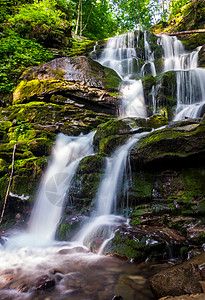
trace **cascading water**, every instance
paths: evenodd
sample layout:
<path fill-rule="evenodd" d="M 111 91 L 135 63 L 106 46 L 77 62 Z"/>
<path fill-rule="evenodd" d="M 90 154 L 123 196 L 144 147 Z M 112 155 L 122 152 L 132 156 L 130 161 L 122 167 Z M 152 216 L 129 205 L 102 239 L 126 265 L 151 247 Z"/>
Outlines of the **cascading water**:
<path fill-rule="evenodd" d="M 7 278 L 17 278 L 15 282 L 33 282 L 33 277 L 38 278 L 45 275 L 54 280 L 57 286 L 55 295 L 53 299 L 70 299 L 74 300 L 87 299 L 85 295 L 89 295 L 89 300 L 96 299 L 95 289 L 91 297 L 91 291 L 94 287 L 89 282 L 87 274 L 95 273 L 90 259 L 88 264 L 89 255 L 83 245 L 89 246 L 96 238 L 101 238 L 101 246 L 98 253 L 101 254 L 106 244 L 113 236 L 114 229 L 126 220 L 122 217 L 115 215 L 117 203 L 117 195 L 123 179 L 123 175 L 126 168 L 127 158 L 130 148 L 147 133 L 138 133 L 113 153 L 112 157 L 108 158 L 105 173 L 96 198 L 96 207 L 89 221 L 82 228 L 75 237 L 73 242 L 54 243 L 54 236 L 61 214 L 65 196 L 68 192 L 70 183 L 81 158 L 93 153 L 92 144 L 94 132 L 86 136 L 68 137 L 60 134 L 57 140 L 53 158 L 41 184 L 36 203 L 31 217 L 27 235 L 23 235 L 11 238 L 5 247 L 0 247 L 0 298 L 4 296 L 1 290 L 10 289 Z M 152 53 L 146 32 L 144 35 L 144 42 L 145 50 L 144 57 L 145 63 L 141 69 L 135 49 L 139 42 L 139 34 L 129 33 L 108 40 L 107 45 L 99 61 L 104 65 L 113 68 L 124 79 L 121 87 L 122 101 L 120 112 L 120 117 L 146 117 L 142 80 L 132 80 L 132 76 L 146 75 L 146 67 L 150 66 L 150 73 L 155 77 L 154 53 Z M 177 113 L 176 119 L 182 119 L 186 116 L 191 117 L 196 117 L 200 115 L 200 111 L 205 102 L 205 81 L 204 70 L 197 68 L 197 50 L 189 54 L 185 53 L 181 43 L 175 38 L 164 36 L 161 38 L 165 54 L 165 65 L 164 72 L 175 69 L 177 76 L 177 91 L 178 105 L 177 110 L 182 112 Z M 34 298 L 30 298 L 30 294 L 22 293 L 17 290 L 10 294 L 8 299 L 33 299 L 38 296 L 36 292 L 38 284 L 33 289 L 28 287 L 29 293 L 34 294 Z M 153 101 L 154 111 L 157 109 L 154 86 L 151 92 Z M 107 276 L 99 274 L 100 287 Z M 110 288 L 110 273 L 109 269 L 109 279 L 107 283 Z M 105 289 L 103 285 L 99 299 Z M 35 249 L 29 248 L 28 244 L 36 247 Z M 97 258 L 90 255 L 92 261 Z M 79 274 L 84 275 L 79 281 Z M 106 299 L 112 298 L 109 293 Z M 48 248 L 41 248 L 48 245 Z M 194 88 L 189 88 L 193 84 Z M 88 290 L 84 291 L 88 285 Z M 148 297 L 143 299 L 153 299 Z M 90 270 L 87 265 L 91 266 Z"/>
<path fill-rule="evenodd" d="M 145 31 L 144 34 L 144 41 L 145 57 L 145 62 L 143 66 L 142 65 L 141 74 L 143 78 L 146 74 L 145 73 L 145 68 L 148 63 L 150 66 L 151 74 L 154 76 L 156 76 L 156 70 L 154 62 L 154 54 L 151 50 L 148 40 L 147 35 L 147 31 Z"/>
<path fill-rule="evenodd" d="M 134 45 L 134 32 L 130 32 L 125 34 L 108 39 L 106 46 L 102 53 L 100 58 L 98 61 L 103 65 L 109 67 L 113 69 L 118 73 L 121 78 L 129 77 L 131 75 L 136 72 L 136 63 L 135 56 L 136 58 L 136 53 Z"/>
<path fill-rule="evenodd" d="M 162 35 L 161 37 L 164 50 L 165 63 L 164 66 L 164 72 L 172 70 L 176 71 L 177 93 L 177 102 L 176 115 L 174 120 L 181 120 L 185 118 L 196 118 L 201 116 L 201 111 L 205 103 L 205 70 L 197 67 L 198 59 L 198 55 L 199 49 L 190 53 L 186 53 L 184 49 L 183 44 L 175 37 L 171 37 L 166 35 Z"/>
<path fill-rule="evenodd" d="M 109 240 L 111 237 L 113 230 L 113 228 L 121 222 L 126 220 L 119 216 L 114 215 L 113 213 L 116 213 L 117 202 L 117 198 L 120 187 L 122 183 L 123 176 L 126 169 L 128 153 L 132 146 L 137 143 L 139 139 L 140 139 L 148 133 L 144 132 L 142 133 L 138 133 L 132 136 L 125 144 L 121 146 L 115 151 L 111 157 L 107 159 L 107 163 L 104 176 L 100 185 L 96 199 L 96 207 L 92 217 L 78 233 L 74 239 L 80 244 L 87 245 L 85 246 L 89 247 L 91 242 L 97 237 Z M 103 245 L 100 249 L 100 253 L 106 244 L 107 243 L 103 243 Z"/>
<path fill-rule="evenodd" d="M 142 84 L 141 80 L 133 80 L 129 78 L 133 75 L 138 72 L 139 66 L 135 48 L 135 36 L 133 32 L 130 32 L 125 34 L 108 39 L 106 46 L 102 53 L 100 58 L 98 61 L 103 65 L 111 68 L 115 70 L 123 80 L 120 90 L 122 97 L 122 101 L 121 105 L 119 109 L 119 115 L 122 117 L 133 117 L 131 116 L 140 117 L 147 117 L 146 109 L 144 101 L 144 96 Z"/>
<path fill-rule="evenodd" d="M 34 207 L 29 221 L 28 232 L 26 235 L 20 235 L 15 237 L 8 241 L 8 245 L 17 246 L 21 246 L 25 243 L 26 245 L 30 244 L 33 246 L 39 246 L 49 244 L 53 242 L 57 226 L 59 222 L 64 204 L 64 201 L 66 194 L 69 190 L 71 180 L 79 163 L 82 158 L 93 153 L 92 141 L 95 132 L 92 132 L 87 135 L 81 135 L 77 137 L 60 134 L 57 136 L 55 148 L 54 147 L 52 160 L 41 182 Z"/>

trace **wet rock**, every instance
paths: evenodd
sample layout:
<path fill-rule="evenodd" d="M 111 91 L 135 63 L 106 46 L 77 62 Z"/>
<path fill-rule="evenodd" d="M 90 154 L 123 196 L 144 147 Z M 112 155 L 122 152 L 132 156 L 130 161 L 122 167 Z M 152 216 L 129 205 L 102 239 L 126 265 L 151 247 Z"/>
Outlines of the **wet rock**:
<path fill-rule="evenodd" d="M 199 53 L 199 60 L 198 58 L 199 67 L 205 67 L 205 45 L 203 45 L 200 50 Z"/>
<path fill-rule="evenodd" d="M 133 169 L 137 170 L 147 168 L 158 169 L 163 168 L 167 168 L 181 165 L 182 166 L 188 163 L 188 161 L 195 165 L 197 164 L 201 164 L 205 156 L 205 143 L 204 139 L 205 129 L 205 124 L 199 124 L 192 126 L 185 126 L 189 124 L 184 123 L 174 127 L 168 127 L 151 133 L 145 137 L 141 139 L 136 147 L 132 149 L 130 157 L 131 157 L 131 162 Z"/>
<path fill-rule="evenodd" d="M 185 294 L 194 294 L 202 292 L 202 288 L 200 282 L 204 280 L 204 275 L 203 271 L 204 269 L 204 265 L 205 253 L 204 253 L 182 264 L 161 272 L 155 275 L 151 279 L 151 286 L 155 294 L 158 298 L 163 297 L 168 295 L 171 296 L 177 296 Z"/>
<path fill-rule="evenodd" d="M 91 242 L 90 246 L 90 250 L 95 253 L 97 253 L 100 249 L 100 248 L 102 245 L 104 241 L 104 238 L 97 237 Z"/>
<path fill-rule="evenodd" d="M 97 151 L 101 153 L 105 153 L 109 155 L 119 146 L 124 143 L 133 134 L 151 130 L 151 129 L 148 122 L 144 119 L 124 118 L 126 119 L 123 119 L 111 120 L 106 123 L 99 126 L 98 125 L 97 131 L 94 137 L 94 143 L 95 151 Z"/>
<path fill-rule="evenodd" d="M 55 280 L 47 275 L 43 275 L 45 276 L 40 277 L 37 281 L 35 285 L 35 289 L 38 290 L 47 290 L 51 289 L 55 287 Z"/>
<path fill-rule="evenodd" d="M 138 223 L 138 225 L 126 227 L 126 226 L 121 227 L 115 234 L 115 236 L 106 246 L 104 250 L 104 254 L 111 254 L 115 256 L 131 260 L 137 262 L 148 261 L 155 261 L 171 259 L 178 257 L 180 252 L 181 247 L 184 247 L 187 243 L 186 239 L 176 231 L 167 227 L 160 222 L 160 218 L 148 218 L 139 222 L 133 222 L 134 215 L 130 223 L 134 225 Z M 138 221 L 140 216 L 138 213 Z"/>
<path fill-rule="evenodd" d="M 13 101 L 15 104 L 20 103 L 24 103 L 32 101 L 59 102 L 68 103 L 69 100 L 76 102 L 88 108 L 92 107 L 95 111 L 98 109 L 104 112 L 109 112 L 112 114 L 116 114 L 117 104 L 117 99 L 109 92 L 117 92 L 121 80 L 114 70 L 107 68 L 92 60 L 85 57 L 69 58 L 64 57 L 62 58 L 58 58 L 46 64 L 32 68 L 25 72 L 22 76 L 22 80 L 13 93 Z M 57 95 L 59 99 L 55 99 Z"/>

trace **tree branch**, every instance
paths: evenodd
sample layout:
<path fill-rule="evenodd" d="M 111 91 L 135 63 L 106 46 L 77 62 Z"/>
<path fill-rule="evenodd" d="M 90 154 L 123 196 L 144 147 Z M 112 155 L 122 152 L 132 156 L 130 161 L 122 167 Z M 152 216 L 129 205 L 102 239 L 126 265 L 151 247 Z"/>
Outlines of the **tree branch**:
<path fill-rule="evenodd" d="M 198 29 L 196 30 L 183 31 L 179 32 L 171 33 L 167 34 L 170 36 L 177 36 L 187 34 L 201 33 L 205 33 L 205 29 Z"/>
<path fill-rule="evenodd" d="M 13 149 L 12 162 L 12 167 L 10 177 L 9 183 L 8 185 L 6 194 L 3 207 L 0 219 L 0 223 L 1 225 L 2 221 L 4 215 L 6 204 L 10 189 L 12 179 L 13 175 L 14 165 L 15 152 L 16 148 L 16 144 L 15 144 Z"/>

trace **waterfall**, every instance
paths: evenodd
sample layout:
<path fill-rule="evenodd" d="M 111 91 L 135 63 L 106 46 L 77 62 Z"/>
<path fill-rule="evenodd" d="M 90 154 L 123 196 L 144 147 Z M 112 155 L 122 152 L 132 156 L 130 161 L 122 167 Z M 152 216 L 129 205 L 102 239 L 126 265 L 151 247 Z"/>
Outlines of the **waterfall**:
<path fill-rule="evenodd" d="M 172 37 L 165 35 L 161 36 L 162 41 L 162 45 L 164 49 L 164 55 L 165 61 L 164 68 L 164 72 L 172 70 L 176 71 L 177 93 L 177 100 L 176 115 L 174 120 L 181 120 L 185 118 L 196 118 L 201 116 L 201 112 L 205 103 L 205 70 L 197 67 L 199 49 L 188 54 L 184 49 L 183 45 L 176 37 Z"/>
<path fill-rule="evenodd" d="M 144 41 L 145 57 L 145 62 L 143 66 L 142 65 L 141 73 L 142 77 L 145 77 L 146 73 L 145 75 L 145 67 L 148 63 L 150 66 L 151 74 L 154 76 L 156 76 L 156 70 L 154 62 L 154 52 L 151 51 L 150 45 L 148 41 L 147 32 L 146 30 L 144 33 Z"/>
<path fill-rule="evenodd" d="M 130 77 L 134 74 L 138 72 L 138 59 L 136 53 L 135 46 L 135 36 L 134 32 L 128 32 L 128 33 L 121 35 L 108 39 L 106 46 L 102 53 L 100 58 L 98 61 L 103 65 L 111 68 L 115 70 L 123 80 L 120 88 L 120 92 L 122 96 L 122 101 L 121 105 L 119 109 L 119 115 L 122 117 L 145 117 L 147 116 L 142 83 L 141 80 L 131 80 Z M 137 44 L 138 42 L 139 36 L 137 36 Z"/>
<path fill-rule="evenodd" d="M 82 135 L 75 137 L 62 134 L 58 134 L 50 163 L 41 181 L 40 185 L 30 219 L 28 229 L 26 234 L 15 236 L 8 241 L 8 245 L 21 247 L 23 244 L 35 246 L 40 246 L 49 244 L 53 242 L 57 226 L 60 220 L 63 208 L 65 204 L 64 201 L 67 193 L 68 193 L 71 180 L 81 159 L 86 156 L 91 155 L 93 152 L 92 140 L 95 132 L 92 132 L 87 135 Z"/>
<path fill-rule="evenodd" d="M 96 238 L 102 238 L 104 242 L 103 245 L 100 249 L 100 253 L 106 244 L 106 240 L 110 240 L 113 232 L 113 229 L 123 221 L 126 220 L 120 216 L 115 215 L 117 206 L 117 201 L 118 193 L 122 184 L 123 176 L 126 169 L 127 163 L 127 159 L 129 151 L 133 145 L 137 143 L 141 138 L 148 133 L 144 132 L 142 133 L 138 133 L 134 135 L 123 145 L 119 147 L 107 161 L 105 172 L 96 197 L 95 204 L 96 202 L 96 207 L 91 218 L 82 228 L 74 238 L 77 243 L 85 245 L 89 247 L 92 241 Z"/>
<path fill-rule="evenodd" d="M 135 60 L 136 54 L 134 42 L 134 33 L 132 32 L 128 32 L 128 33 L 108 39 L 106 46 L 102 53 L 100 58 L 98 61 L 103 65 L 109 67 L 113 69 L 118 73 L 121 78 L 128 77 L 134 73 Z"/>
<path fill-rule="evenodd" d="M 62 211 L 62 207 L 64 206 L 64 200 L 67 192 L 68 192 L 71 180 L 80 161 L 84 157 L 93 153 L 92 140 L 93 140 L 94 132 L 87 135 L 81 135 L 77 137 L 60 134 L 58 135 L 53 153 L 52 161 L 46 172 L 41 184 L 29 223 L 29 231 L 31 235 L 38 235 L 39 239 L 42 238 L 48 240 L 52 240 L 55 234 L 57 225 L 60 219 Z"/>
<path fill-rule="evenodd" d="M 145 117 L 147 116 L 145 108 L 144 97 L 142 82 L 141 80 L 127 80 L 129 81 L 124 81 L 121 85 L 121 89 L 120 89 L 122 97 L 122 102 L 119 108 L 119 113 L 120 117 Z"/>

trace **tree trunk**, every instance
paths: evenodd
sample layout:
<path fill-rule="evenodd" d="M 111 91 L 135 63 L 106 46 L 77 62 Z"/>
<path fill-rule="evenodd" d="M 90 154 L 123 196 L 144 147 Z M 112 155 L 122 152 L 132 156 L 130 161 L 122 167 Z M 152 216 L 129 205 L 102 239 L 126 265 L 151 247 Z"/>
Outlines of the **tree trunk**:
<path fill-rule="evenodd" d="M 82 21 L 83 23 L 82 16 L 82 2 L 81 0 L 80 11 L 80 38 L 82 35 Z"/>
<path fill-rule="evenodd" d="M 82 0 L 79 0 L 78 11 L 77 19 L 76 26 L 75 34 L 77 35 L 78 33 L 79 24 L 81 11 L 81 6 Z"/>
<path fill-rule="evenodd" d="M 85 24 L 82 30 L 82 33 L 84 31 L 88 24 L 90 17 L 91 14 L 95 5 L 95 4 L 94 2 L 90 11 Z"/>
<path fill-rule="evenodd" d="M 170 36 L 176 36 L 188 34 L 201 33 L 205 33 L 205 29 L 198 29 L 196 30 L 192 30 L 179 32 L 171 33 L 167 34 Z"/>

